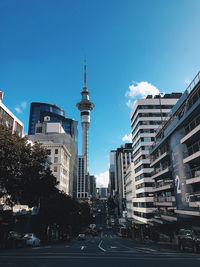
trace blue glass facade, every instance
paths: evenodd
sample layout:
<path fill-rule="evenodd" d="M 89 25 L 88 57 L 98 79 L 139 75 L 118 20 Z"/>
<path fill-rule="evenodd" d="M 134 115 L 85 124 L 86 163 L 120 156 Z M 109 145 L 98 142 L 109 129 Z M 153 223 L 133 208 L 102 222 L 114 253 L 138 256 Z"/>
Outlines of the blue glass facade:
<path fill-rule="evenodd" d="M 42 122 L 40 123 L 44 122 L 45 117 L 48 117 L 48 121 L 53 122 L 62 122 L 62 126 L 66 133 L 69 133 L 72 137 L 73 138 L 76 145 L 78 148 L 78 121 L 71 119 L 65 117 L 65 112 L 61 109 L 55 105 L 44 103 L 32 102 L 34 103 L 31 103 L 30 111 L 29 124 L 28 134 L 30 135 L 34 135 L 35 133 L 35 129 L 37 121 Z"/>

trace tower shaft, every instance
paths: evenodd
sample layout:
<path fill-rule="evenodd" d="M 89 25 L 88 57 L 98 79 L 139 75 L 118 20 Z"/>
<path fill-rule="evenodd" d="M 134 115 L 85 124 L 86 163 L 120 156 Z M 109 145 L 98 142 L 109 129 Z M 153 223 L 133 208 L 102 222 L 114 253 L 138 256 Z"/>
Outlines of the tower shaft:
<path fill-rule="evenodd" d="M 87 122 L 83 122 L 81 123 L 82 125 L 82 155 L 85 156 L 86 162 L 86 169 L 88 172 L 88 137 L 89 127 L 89 123 Z"/>

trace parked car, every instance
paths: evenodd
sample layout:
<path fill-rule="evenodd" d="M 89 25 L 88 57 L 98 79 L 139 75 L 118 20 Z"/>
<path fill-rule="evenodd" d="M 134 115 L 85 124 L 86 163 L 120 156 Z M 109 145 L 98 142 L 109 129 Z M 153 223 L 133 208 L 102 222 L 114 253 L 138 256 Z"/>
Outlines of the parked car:
<path fill-rule="evenodd" d="M 78 236 L 78 240 L 86 240 L 86 238 L 85 234 L 79 234 Z"/>
<path fill-rule="evenodd" d="M 188 229 L 181 229 L 179 230 L 178 239 L 179 249 L 182 251 L 189 250 L 194 251 L 196 253 L 200 251 L 200 230 Z"/>
<path fill-rule="evenodd" d="M 37 237 L 36 236 L 34 233 L 28 233 L 24 235 L 25 241 L 26 239 L 26 244 L 32 246 L 39 246 L 40 244 L 40 239 Z"/>
<path fill-rule="evenodd" d="M 26 241 L 25 240 L 21 234 L 15 231 L 10 231 L 8 234 L 7 240 L 7 244 L 5 245 L 9 248 L 11 248 L 24 247 L 26 245 Z"/>

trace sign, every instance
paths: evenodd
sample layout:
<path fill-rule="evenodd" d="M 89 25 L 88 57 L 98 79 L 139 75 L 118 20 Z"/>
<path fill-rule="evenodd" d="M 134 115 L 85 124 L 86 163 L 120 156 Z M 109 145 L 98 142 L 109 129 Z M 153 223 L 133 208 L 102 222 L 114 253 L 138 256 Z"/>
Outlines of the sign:
<path fill-rule="evenodd" d="M 45 116 L 44 119 L 44 121 L 50 121 L 50 116 Z"/>

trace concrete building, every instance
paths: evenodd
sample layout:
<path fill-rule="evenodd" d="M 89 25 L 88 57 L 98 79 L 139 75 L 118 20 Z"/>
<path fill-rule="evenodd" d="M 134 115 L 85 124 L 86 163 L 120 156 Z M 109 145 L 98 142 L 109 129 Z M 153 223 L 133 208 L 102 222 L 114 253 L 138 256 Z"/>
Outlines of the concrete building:
<path fill-rule="evenodd" d="M 51 150 L 51 166 L 52 170 L 60 183 L 60 189 L 64 191 L 68 194 L 75 198 L 77 197 L 77 163 L 78 165 L 77 147 L 74 142 L 74 140 L 70 134 L 65 132 L 62 126 L 61 122 L 45 122 L 41 123 L 36 123 L 35 135 L 28 135 L 28 137 L 31 141 L 41 143 L 47 150 Z"/>
<path fill-rule="evenodd" d="M 135 190 L 133 190 L 135 187 L 135 180 L 133 179 L 132 178 L 134 174 L 134 164 L 132 161 L 128 167 L 127 167 L 125 176 L 124 177 L 126 192 L 126 205 L 127 219 L 133 220 L 133 200 L 136 196 L 135 194 Z"/>
<path fill-rule="evenodd" d="M 90 175 L 89 177 L 88 186 L 89 197 L 95 198 L 96 196 L 96 177 L 94 175 Z"/>
<path fill-rule="evenodd" d="M 97 193 L 97 197 L 100 199 L 107 199 L 108 193 L 108 188 L 104 187 L 100 187 L 96 189 Z"/>
<path fill-rule="evenodd" d="M 78 164 L 77 185 L 77 198 L 80 199 L 87 199 L 88 197 L 88 176 L 86 170 L 86 160 L 85 156 L 78 156 Z"/>
<path fill-rule="evenodd" d="M 186 90 L 175 106 L 173 107 L 171 117 L 157 134 L 156 139 L 151 150 L 151 163 L 150 167 L 153 168 L 152 178 L 155 183 L 153 190 L 154 198 L 154 204 L 156 209 L 153 220 L 154 225 L 168 229 L 173 225 L 173 230 L 186 226 L 199 225 L 200 215 L 199 206 L 200 208 L 200 74 L 199 72 Z"/>
<path fill-rule="evenodd" d="M 131 114 L 131 128 L 132 138 L 133 158 L 134 164 L 132 178 L 134 181 L 132 192 L 134 192 L 134 195 L 132 199 L 133 205 L 133 218 L 135 222 L 146 224 L 151 221 L 153 214 L 154 210 L 153 201 L 153 180 L 151 174 L 153 170 L 150 166 L 149 149 L 153 144 L 156 132 L 161 126 L 165 122 L 169 119 L 171 112 L 172 107 L 176 104 L 181 95 L 180 93 L 171 93 L 173 94 L 158 95 L 154 96 L 149 95 L 144 99 L 140 99 L 136 101 Z"/>
<path fill-rule="evenodd" d="M 88 137 L 90 121 L 90 113 L 93 109 L 94 108 L 94 104 L 90 101 L 89 97 L 90 93 L 88 90 L 87 86 L 86 71 L 86 60 L 85 58 L 84 75 L 84 85 L 83 90 L 81 93 L 82 97 L 81 101 L 77 103 L 76 107 L 80 110 L 81 116 L 82 134 L 82 156 L 84 156 L 86 161 L 86 165 L 85 163 L 86 168 L 86 172 L 88 172 Z"/>
<path fill-rule="evenodd" d="M 117 180 L 119 199 L 119 208 L 120 216 L 122 216 L 124 209 L 125 211 L 126 205 L 126 192 L 125 181 L 124 177 L 126 173 L 127 168 L 133 160 L 133 152 L 132 143 L 125 143 L 127 144 L 123 145 L 119 148 L 117 148 L 116 153 L 116 158 L 117 176 Z"/>
<path fill-rule="evenodd" d="M 24 124 L 8 109 L 2 102 L 3 96 L 3 92 L 0 92 L 0 124 L 6 125 L 12 132 L 12 133 L 16 133 L 21 137 L 23 136 Z"/>
<path fill-rule="evenodd" d="M 115 196 L 118 192 L 117 174 L 117 170 L 116 157 L 116 152 L 117 151 L 114 150 L 110 151 L 110 162 L 109 175 L 109 179 L 108 190 L 109 196 Z"/>
<path fill-rule="evenodd" d="M 67 194 L 72 196 L 71 192 L 70 191 L 70 170 L 69 168 L 71 155 L 68 150 L 64 144 L 55 143 L 51 143 L 47 142 L 42 142 L 42 146 L 46 149 L 48 155 L 51 163 L 50 167 L 52 171 L 54 176 L 56 177 L 58 182 L 59 182 L 58 187 L 59 190 L 63 191 Z"/>
<path fill-rule="evenodd" d="M 73 140 L 77 147 L 78 147 L 78 122 L 73 119 L 67 118 L 66 117 L 65 112 L 55 104 L 51 104 L 36 102 L 32 102 L 30 107 L 29 124 L 28 134 L 31 135 L 35 135 L 36 125 L 39 122 L 61 122 L 64 130 L 67 134 L 70 134 Z"/>

